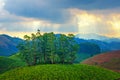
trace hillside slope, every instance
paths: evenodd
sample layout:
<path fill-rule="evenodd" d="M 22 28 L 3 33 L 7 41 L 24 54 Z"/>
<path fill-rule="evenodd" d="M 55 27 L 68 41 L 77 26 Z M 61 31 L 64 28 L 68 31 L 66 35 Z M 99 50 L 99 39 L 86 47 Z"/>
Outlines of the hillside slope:
<path fill-rule="evenodd" d="M 95 65 L 102 66 L 102 67 L 110 69 L 116 71 L 120 72 L 120 50 L 116 50 L 118 51 L 114 51 L 106 53 L 101 54 L 94 56 L 93 57 L 86 60 L 80 63 L 86 64 Z"/>
<path fill-rule="evenodd" d="M 1 35 L 0 36 L 0 56 L 8 56 L 13 54 L 17 52 L 19 50 L 15 47 L 21 42 L 22 42 L 22 39 L 17 38 L 8 36 L 9 35 L 3 35 L 5 34 Z"/>
<path fill-rule="evenodd" d="M 99 67 L 84 65 L 76 64 L 74 65 L 41 65 L 29 67 L 20 68 L 9 71 L 5 73 L 0 76 L 0 80 L 114 80 L 120 78 L 120 74 L 101 68 L 97 68 Z"/>
<path fill-rule="evenodd" d="M 4 57 L 0 56 L 0 74 L 12 69 L 24 66 L 26 66 L 26 63 L 21 60 L 18 56 L 17 54 L 9 57 Z"/>

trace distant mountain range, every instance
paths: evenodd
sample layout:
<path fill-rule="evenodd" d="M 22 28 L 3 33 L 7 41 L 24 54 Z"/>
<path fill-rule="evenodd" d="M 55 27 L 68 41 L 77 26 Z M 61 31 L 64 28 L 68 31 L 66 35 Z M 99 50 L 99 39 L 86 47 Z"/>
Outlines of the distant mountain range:
<path fill-rule="evenodd" d="M 98 34 L 90 33 L 92 34 L 77 34 L 76 37 L 79 38 L 85 39 L 88 40 L 93 39 L 107 42 L 120 42 L 120 38 L 116 38 L 103 36 Z"/>
<path fill-rule="evenodd" d="M 77 34 L 75 39 L 78 44 L 83 43 L 89 42 L 92 43 L 99 45 L 100 49 L 101 47 L 101 52 L 106 52 L 116 50 L 120 50 L 120 39 L 118 38 L 111 38 L 95 34 L 92 35 L 93 34 L 88 34 L 88 36 L 86 33 L 86 36 L 81 37 L 81 34 Z M 8 56 L 16 53 L 17 51 L 18 53 L 18 49 L 16 47 L 19 43 L 23 41 L 23 40 L 19 38 L 13 37 L 3 34 L 4 35 L 0 35 L 0 56 Z M 58 34 L 56 34 L 56 36 L 61 36 Z M 89 36 L 91 35 L 91 37 Z"/>
<path fill-rule="evenodd" d="M 78 44 L 83 43 L 89 42 L 92 43 L 99 45 L 100 49 L 101 47 L 101 52 L 106 52 L 116 50 L 120 50 L 120 41 L 114 41 L 110 42 L 97 40 L 93 39 L 88 40 L 77 38 L 75 38 L 75 39 Z"/>
<path fill-rule="evenodd" d="M 79 43 L 88 42 L 94 43 L 99 45 L 103 53 L 104 52 L 116 50 L 120 50 L 120 38 L 112 38 L 100 35 L 96 34 L 78 34 L 74 37 L 76 37 L 76 41 Z"/>
<path fill-rule="evenodd" d="M 16 53 L 18 50 L 16 47 L 21 41 L 24 41 L 22 39 L 14 37 L 11 37 L 7 35 L 3 34 L 4 35 L 0 35 L 0 56 L 8 56 Z"/>

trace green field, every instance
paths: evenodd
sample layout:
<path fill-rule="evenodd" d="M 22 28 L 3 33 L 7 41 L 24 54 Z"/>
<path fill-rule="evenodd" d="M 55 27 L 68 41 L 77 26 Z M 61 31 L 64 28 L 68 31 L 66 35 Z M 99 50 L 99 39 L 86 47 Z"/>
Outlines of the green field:
<path fill-rule="evenodd" d="M 67 65 L 56 64 L 50 65 L 51 64 L 46 65 L 48 64 L 44 65 L 33 66 L 29 67 L 19 68 L 12 70 L 11 70 L 0 75 L 0 80 L 114 80 L 120 78 L 120 74 L 118 73 L 113 72 L 102 68 L 99 68 L 95 66 L 91 66 L 79 64 Z"/>

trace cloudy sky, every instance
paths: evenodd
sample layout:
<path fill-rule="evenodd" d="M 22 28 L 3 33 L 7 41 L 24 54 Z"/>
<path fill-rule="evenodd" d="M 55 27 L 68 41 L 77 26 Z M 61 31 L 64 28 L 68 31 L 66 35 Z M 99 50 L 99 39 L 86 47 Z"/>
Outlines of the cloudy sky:
<path fill-rule="evenodd" d="M 42 33 L 43 32 L 53 32 L 51 31 L 58 33 L 76 33 L 74 34 L 81 33 L 95 33 L 112 37 L 120 37 L 120 0 L 0 0 L 0 34 L 7 34 L 18 37 L 22 37 L 24 34 L 28 34 L 32 32 L 36 32 L 37 29 L 40 29 Z"/>

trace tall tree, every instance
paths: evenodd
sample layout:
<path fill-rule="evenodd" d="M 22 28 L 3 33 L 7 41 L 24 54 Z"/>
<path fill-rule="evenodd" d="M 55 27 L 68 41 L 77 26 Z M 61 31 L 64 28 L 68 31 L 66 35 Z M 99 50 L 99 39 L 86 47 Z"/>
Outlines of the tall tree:
<path fill-rule="evenodd" d="M 42 51 L 43 53 L 42 46 L 43 48 L 42 42 L 43 44 L 43 38 L 41 34 L 39 29 L 38 28 L 36 35 L 36 40 L 37 46 L 36 44 L 37 48 L 36 46 L 37 50 L 37 54 L 38 64 L 43 63 L 43 57 L 42 59 L 43 56 Z"/>
<path fill-rule="evenodd" d="M 73 63 L 76 58 L 76 53 L 78 52 L 79 46 L 74 39 L 75 38 L 73 34 L 68 34 L 68 36 L 67 37 L 69 46 L 68 47 L 68 53 L 67 57 L 68 55 L 67 59 L 68 61 L 66 62 L 70 63 Z"/>
<path fill-rule="evenodd" d="M 31 49 L 31 44 L 30 39 L 31 41 L 30 36 L 26 35 L 24 36 L 25 42 L 20 44 L 19 46 L 18 44 L 18 48 L 20 52 L 20 55 L 25 62 L 29 65 L 32 65 L 32 58 L 31 51 L 30 47 Z"/>
<path fill-rule="evenodd" d="M 68 51 L 68 44 L 69 46 L 66 35 L 62 34 L 61 33 L 59 40 L 59 50 L 58 54 L 60 58 L 60 63 L 64 63 L 63 64 L 65 63 Z"/>
<path fill-rule="evenodd" d="M 53 32 L 49 33 L 48 34 L 48 45 L 47 45 L 49 50 L 48 53 L 50 61 L 52 64 L 55 62 L 55 56 L 56 58 L 55 49 L 55 44 L 54 46 L 55 42 L 55 36 Z"/>

